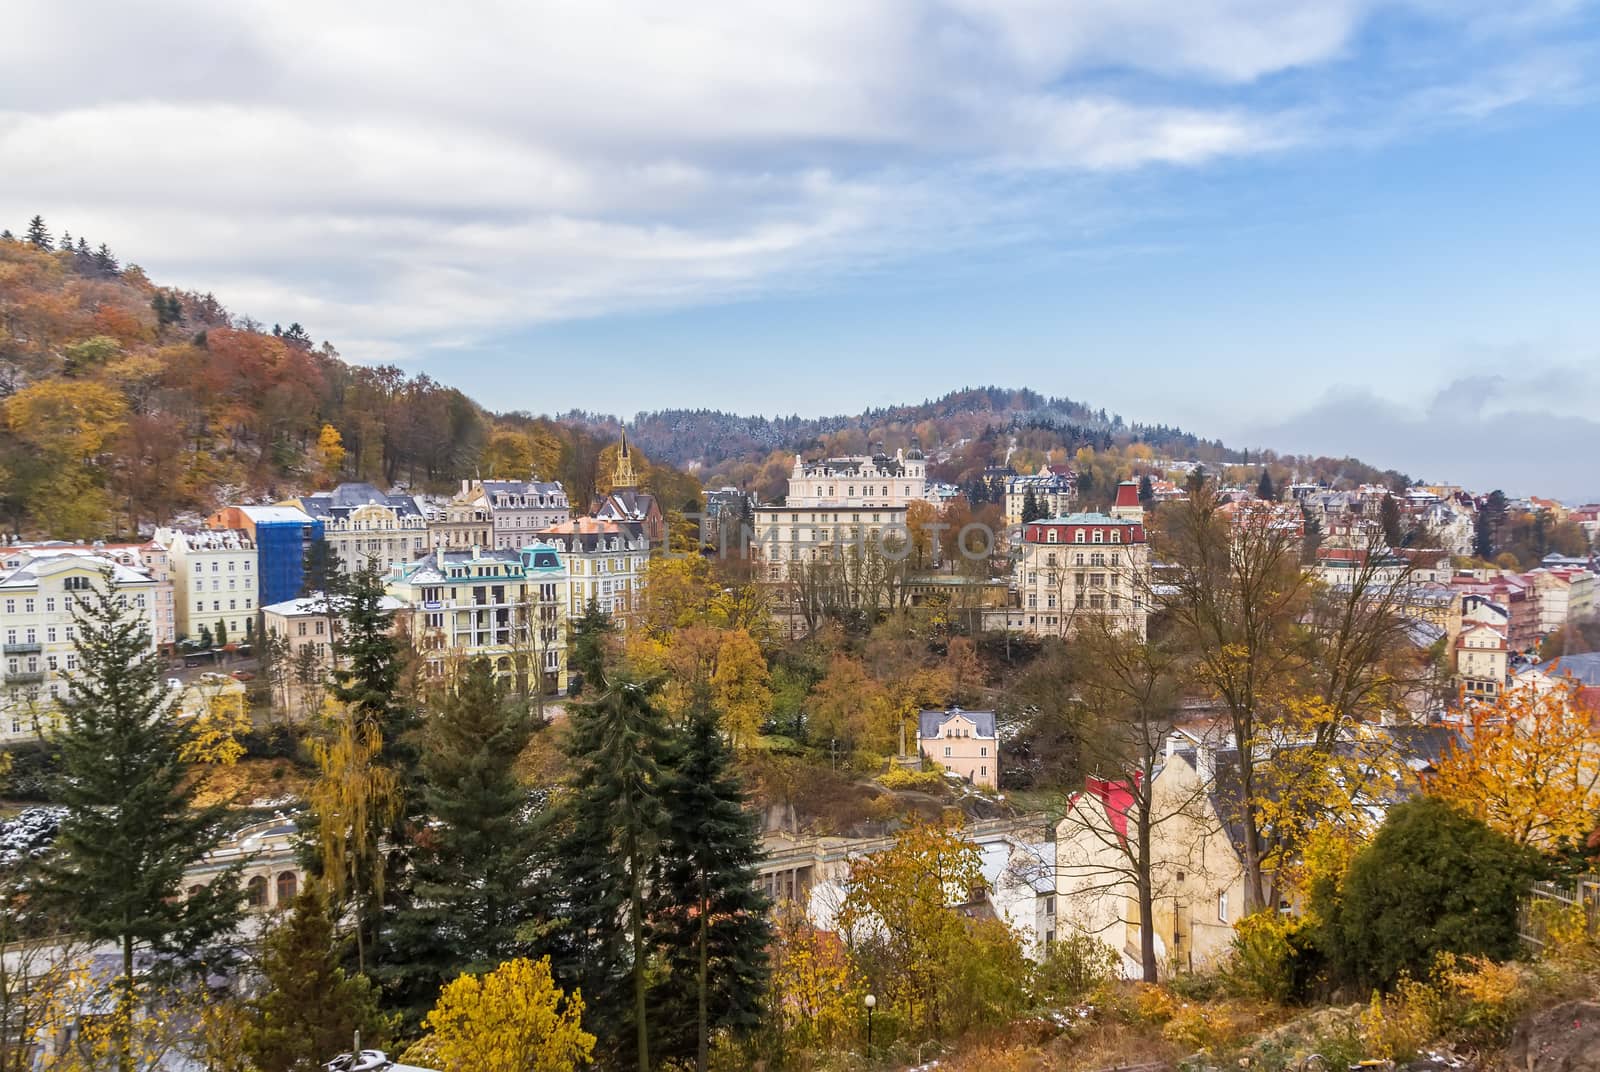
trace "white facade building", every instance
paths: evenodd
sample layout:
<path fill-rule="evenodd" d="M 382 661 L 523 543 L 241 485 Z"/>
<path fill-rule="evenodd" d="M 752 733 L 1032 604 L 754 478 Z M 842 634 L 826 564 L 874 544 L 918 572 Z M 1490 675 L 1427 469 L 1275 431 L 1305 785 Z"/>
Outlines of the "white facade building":
<path fill-rule="evenodd" d="M 243 531 L 206 529 L 198 530 L 159 529 L 155 538 L 168 548 L 171 557 L 179 637 L 192 641 L 208 635 L 215 644 L 244 642 L 253 636 L 259 601 L 258 555 L 254 541 Z"/>
<path fill-rule="evenodd" d="M 0 744 L 35 738 L 40 731 L 53 723 L 55 702 L 66 694 L 68 677 L 77 669 L 75 603 L 90 603 L 104 584 L 107 571 L 131 606 L 145 619 L 152 651 L 156 650 L 156 581 L 144 573 L 109 559 L 77 554 L 37 557 L 0 575 L 0 695 Z"/>

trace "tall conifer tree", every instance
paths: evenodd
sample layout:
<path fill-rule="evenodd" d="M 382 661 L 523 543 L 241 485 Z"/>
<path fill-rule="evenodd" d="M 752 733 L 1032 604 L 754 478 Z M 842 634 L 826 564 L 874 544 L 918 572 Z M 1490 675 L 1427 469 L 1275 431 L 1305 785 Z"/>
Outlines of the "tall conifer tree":
<path fill-rule="evenodd" d="M 667 825 L 661 847 L 661 870 L 653 917 L 656 922 L 655 943 L 668 969 L 653 1003 L 659 1016 L 657 1056 L 693 1060 L 699 1072 L 707 1068 L 710 1033 L 721 1028 L 747 1034 L 759 1025 L 768 972 L 767 949 L 771 939 L 766 897 L 756 886 L 760 850 L 756 822 L 743 806 L 743 792 L 713 712 L 702 703 L 673 747 L 662 793 Z"/>
<path fill-rule="evenodd" d="M 419 1017 L 433 1004 L 442 985 L 462 973 L 480 974 L 532 951 L 528 925 L 536 922 L 543 883 L 527 790 L 516 777 L 515 765 L 535 730 L 526 706 L 512 701 L 485 659 L 469 663 L 456 688 L 441 699 L 424 732 L 419 769 L 424 807 L 431 821 L 413 859 L 409 895 L 397 913 L 390 938 L 389 987 L 407 1013 Z"/>
<path fill-rule="evenodd" d="M 118 987 L 129 1018 L 135 1001 L 135 955 L 142 951 L 156 953 L 173 967 L 198 965 L 212 955 L 238 922 L 242 899 L 236 868 L 185 896 L 185 871 L 215 849 L 222 837 L 223 806 L 196 807 L 196 787 L 181 756 L 193 739 L 193 723 L 179 718 L 161 660 L 154 654 L 147 622 L 107 571 L 99 583 L 79 592 L 73 607 L 78 665 L 61 705 L 62 726 L 57 736 L 63 772 L 60 791 L 67 812 L 59 828 L 54 853 L 42 869 L 39 892 L 46 903 L 57 907 L 75 929 L 94 941 L 115 943 L 120 953 Z"/>
<path fill-rule="evenodd" d="M 559 892 L 561 921 L 552 941 L 569 990 L 579 985 L 588 1006 L 585 1023 L 619 1055 L 626 1053 L 626 1036 L 632 1028 L 638 1068 L 649 1069 L 647 919 L 651 877 L 664 824 L 660 761 L 664 743 L 663 720 L 654 700 L 655 683 L 603 672 L 604 691 L 571 711 L 567 753 L 574 772 L 572 793 L 562 810 L 564 833 L 557 847 L 553 886 Z"/>

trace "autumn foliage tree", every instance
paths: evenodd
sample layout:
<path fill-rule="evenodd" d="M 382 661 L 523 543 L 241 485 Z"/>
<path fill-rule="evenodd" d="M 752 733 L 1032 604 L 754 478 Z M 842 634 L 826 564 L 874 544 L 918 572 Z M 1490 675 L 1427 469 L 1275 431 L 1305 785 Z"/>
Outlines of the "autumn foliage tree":
<path fill-rule="evenodd" d="M 1482 821 L 1515 842 L 1548 851 L 1578 842 L 1594 828 L 1594 812 L 1600 797 L 1600 732 L 1595 729 L 1592 712 L 1581 703 L 1575 687 L 1562 686 L 1547 692 L 1516 688 L 1501 694 L 1494 703 L 1472 708 L 1471 726 L 1462 743 L 1451 750 L 1426 782 L 1427 791 Z"/>
<path fill-rule="evenodd" d="M 504 963 L 485 975 L 463 975 L 447 985 L 422 1023 L 426 1034 L 406 1051 L 403 1059 L 445 1072 L 567 1072 L 589 1062 L 596 1039 L 582 1027 L 583 999 L 577 991 L 568 996 L 553 980 L 548 958 L 537 961 L 521 958 Z"/>

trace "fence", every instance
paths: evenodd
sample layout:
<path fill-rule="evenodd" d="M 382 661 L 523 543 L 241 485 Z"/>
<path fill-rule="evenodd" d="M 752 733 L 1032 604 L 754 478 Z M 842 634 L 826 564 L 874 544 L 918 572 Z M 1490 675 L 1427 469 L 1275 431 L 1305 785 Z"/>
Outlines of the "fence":
<path fill-rule="evenodd" d="M 1542 949 L 1547 942 L 1547 918 L 1541 918 L 1545 912 L 1578 907 L 1583 911 L 1590 938 L 1600 938 L 1600 875 L 1591 874 L 1579 877 L 1569 884 L 1545 882 L 1535 883 L 1519 907 L 1518 928 L 1520 938 L 1534 949 Z"/>

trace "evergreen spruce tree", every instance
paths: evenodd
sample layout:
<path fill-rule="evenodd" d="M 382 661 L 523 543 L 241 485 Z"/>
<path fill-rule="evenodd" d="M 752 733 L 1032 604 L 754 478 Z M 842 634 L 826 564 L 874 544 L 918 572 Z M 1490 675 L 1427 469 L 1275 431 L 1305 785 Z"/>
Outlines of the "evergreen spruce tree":
<path fill-rule="evenodd" d="M 1032 488 L 1028 488 L 1025 492 L 1021 512 L 1021 520 L 1025 523 L 1039 519 L 1044 513 Z"/>
<path fill-rule="evenodd" d="M 201 965 L 215 955 L 240 918 L 242 896 L 235 868 L 185 897 L 185 871 L 215 849 L 222 836 L 223 806 L 195 807 L 195 789 L 181 756 L 193 738 L 193 724 L 179 718 L 144 616 L 130 607 L 108 570 L 101 582 L 81 592 L 73 609 L 78 667 L 60 704 L 62 723 L 57 739 L 62 764 L 61 799 L 66 808 L 52 856 L 43 868 L 38 892 L 45 904 L 58 908 L 71 927 L 93 941 L 115 943 L 120 953 L 118 988 L 131 1022 L 136 952 L 155 952 L 172 968 Z M 128 1056 L 124 1042 L 118 1067 L 126 1072 Z"/>
<path fill-rule="evenodd" d="M 249 1004 L 250 1020 L 244 1032 L 244 1048 L 260 1072 L 320 1072 L 329 1057 L 349 1049 L 354 1033 L 359 1030 L 364 1043 L 382 1045 L 389 1025 L 379 1011 L 377 996 L 368 979 L 359 975 L 348 976 L 340 967 L 331 912 L 320 886 L 312 882 L 295 900 L 291 914 L 263 937 L 260 966 L 266 989 Z"/>
<path fill-rule="evenodd" d="M 215 635 L 215 640 L 218 647 L 225 647 L 228 643 L 228 636 L 224 620 L 219 619 L 217 623 L 217 627 Z"/>
<path fill-rule="evenodd" d="M 664 743 L 663 719 L 654 702 L 654 684 L 600 669 L 605 690 L 589 702 L 573 706 L 566 752 L 573 771 L 572 792 L 560 811 L 563 833 L 556 847 L 553 880 L 561 914 L 552 937 L 552 953 L 567 989 L 580 986 L 586 1003 L 585 1024 L 621 1059 L 631 1027 L 639 1069 L 650 1069 L 646 932 L 651 875 L 664 822 L 659 761 Z"/>
<path fill-rule="evenodd" d="M 120 271 L 120 266 L 118 260 L 111 252 L 106 244 L 102 243 L 94 253 L 95 268 L 106 275 L 117 275 Z"/>
<path fill-rule="evenodd" d="M 603 687 L 603 673 L 608 641 L 616 630 L 610 616 L 600 609 L 597 600 L 592 596 L 582 615 L 570 622 L 569 671 L 580 675 L 580 680 L 571 691 L 574 696 L 581 695 L 584 688 L 592 684 L 596 692 Z"/>
<path fill-rule="evenodd" d="M 346 580 L 339 555 L 326 540 L 314 540 L 307 546 L 302 563 L 302 582 L 299 596 L 303 599 L 320 593 L 334 600 L 342 593 Z"/>
<path fill-rule="evenodd" d="M 382 888 L 389 905 L 363 901 L 357 925 L 361 927 L 372 965 L 382 963 L 377 941 L 384 911 L 393 907 L 392 899 L 404 893 L 413 833 L 422 820 L 421 796 L 416 773 L 418 755 L 413 735 L 418 720 L 415 708 L 400 693 L 401 649 L 392 632 L 393 613 L 383 606 L 386 594 L 383 578 L 375 565 L 369 564 L 343 582 L 329 604 L 338 616 L 333 644 L 337 667 L 329 694 L 363 722 L 377 728 L 383 744 L 378 763 L 393 773 L 403 797 L 391 821 L 375 832 L 386 845 Z M 307 829 L 314 829 L 317 820 L 313 817 Z"/>
<path fill-rule="evenodd" d="M 10 242 L 15 241 L 15 237 L 9 229 L 0 230 L 0 240 Z"/>
<path fill-rule="evenodd" d="M 1401 527 L 1401 518 L 1398 504 L 1392 494 L 1386 494 L 1380 504 L 1380 525 L 1388 547 L 1397 549 L 1403 545 L 1404 537 Z"/>
<path fill-rule="evenodd" d="M 442 985 L 463 972 L 479 974 L 532 951 L 531 926 L 538 919 L 542 881 L 528 792 L 518 779 L 514 768 L 536 727 L 525 706 L 510 698 L 484 658 L 470 663 L 456 686 L 432 711 L 423 736 L 419 769 L 424 807 L 430 819 L 427 835 L 414 853 L 407 902 L 398 910 L 385 946 L 391 951 L 386 986 L 407 1015 L 418 1020 L 434 1002 Z"/>
<path fill-rule="evenodd" d="M 1155 501 L 1155 494 L 1151 478 L 1147 474 L 1140 477 L 1138 489 L 1138 497 L 1141 504 L 1147 509 L 1151 508 Z"/>
<path fill-rule="evenodd" d="M 37 249 L 51 252 L 54 248 L 53 239 L 41 215 L 35 215 L 30 222 L 27 233 L 27 241 Z"/>
<path fill-rule="evenodd" d="M 1277 492 L 1268 470 L 1263 467 L 1257 490 L 1257 497 L 1264 501 L 1277 501 Z"/>
<path fill-rule="evenodd" d="M 756 821 L 744 808 L 742 787 L 732 765 L 732 756 L 720 733 L 715 712 L 702 703 L 673 747 L 663 789 L 666 828 L 661 847 L 661 870 L 654 910 L 655 944 L 665 959 L 666 972 L 652 1006 L 659 1015 L 657 1058 L 676 1058 L 706 1072 L 710 1034 L 720 1028 L 747 1035 L 759 1025 L 768 972 L 766 951 L 771 939 L 766 896 L 755 886 L 760 851 Z"/>

